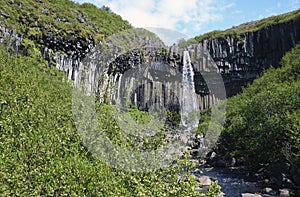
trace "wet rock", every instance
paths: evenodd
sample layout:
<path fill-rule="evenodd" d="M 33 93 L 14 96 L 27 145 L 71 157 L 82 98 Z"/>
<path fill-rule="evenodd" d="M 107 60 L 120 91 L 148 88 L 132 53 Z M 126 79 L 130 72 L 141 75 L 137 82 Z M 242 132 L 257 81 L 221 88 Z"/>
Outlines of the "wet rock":
<path fill-rule="evenodd" d="M 300 173 L 298 171 L 296 166 L 292 165 L 290 169 L 290 173 L 292 177 L 292 181 L 296 184 L 294 185 L 300 186 Z"/>
<path fill-rule="evenodd" d="M 291 190 L 287 189 L 281 189 L 279 190 L 280 194 L 280 197 L 289 197 L 291 194 Z"/>
<path fill-rule="evenodd" d="M 299 189 L 295 191 L 295 196 L 300 196 L 300 189 Z"/>
<path fill-rule="evenodd" d="M 226 167 L 232 167 L 236 165 L 236 159 L 234 157 L 226 159 Z"/>
<path fill-rule="evenodd" d="M 236 159 L 234 158 L 223 158 L 219 156 L 218 156 L 216 152 L 213 151 L 207 154 L 207 160 L 208 164 L 209 164 L 215 167 L 232 167 L 236 165 Z"/>
<path fill-rule="evenodd" d="M 275 188 L 279 188 L 283 185 L 284 181 L 284 179 L 289 172 L 290 170 L 290 164 L 286 163 L 277 163 L 268 167 L 267 171 L 267 175 L 270 177 L 270 181 L 273 185 Z"/>
<path fill-rule="evenodd" d="M 225 167 L 226 165 L 225 161 L 217 155 L 217 153 L 213 151 L 212 151 L 208 153 L 207 156 L 207 163 L 213 166 L 218 167 Z"/>
<path fill-rule="evenodd" d="M 295 185 L 293 181 L 291 179 L 289 175 L 287 175 L 283 174 L 282 187 L 291 188 L 293 188 Z"/>
<path fill-rule="evenodd" d="M 248 193 L 244 193 L 240 195 L 242 196 L 240 197 L 263 197 L 261 195 L 257 194 Z"/>
<path fill-rule="evenodd" d="M 246 160 L 245 159 L 244 157 L 238 157 L 236 160 L 236 165 L 242 166 L 240 165 L 245 165 Z"/>
<path fill-rule="evenodd" d="M 195 149 L 192 149 L 190 152 L 190 153 L 193 159 L 194 158 L 199 158 L 200 154 L 199 150 Z"/>
<path fill-rule="evenodd" d="M 217 158 L 217 153 L 213 151 L 212 151 L 207 154 L 208 160 L 211 160 L 212 161 Z"/>
<path fill-rule="evenodd" d="M 268 188 L 264 188 L 262 191 L 262 193 L 267 194 L 273 194 L 274 192 L 272 188 L 266 187 Z"/>
<path fill-rule="evenodd" d="M 300 174 L 298 173 L 292 174 L 293 178 L 292 176 L 293 179 L 293 183 L 294 181 L 295 185 L 300 186 Z"/>

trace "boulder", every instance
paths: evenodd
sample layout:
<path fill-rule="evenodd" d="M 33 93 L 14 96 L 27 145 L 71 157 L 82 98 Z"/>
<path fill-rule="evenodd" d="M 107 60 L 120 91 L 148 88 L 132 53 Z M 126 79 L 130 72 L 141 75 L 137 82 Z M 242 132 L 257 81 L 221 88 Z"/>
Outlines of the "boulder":
<path fill-rule="evenodd" d="M 207 186 L 211 185 L 212 181 L 211 180 L 208 176 L 202 176 L 198 178 L 198 180 L 199 184 L 203 186 Z"/>
<path fill-rule="evenodd" d="M 238 157 L 236 160 L 236 165 L 242 166 L 240 165 L 245 165 L 246 159 L 243 157 Z"/>
<path fill-rule="evenodd" d="M 196 188 L 195 191 L 201 193 L 207 193 L 209 190 L 209 186 L 204 186 L 202 187 Z"/>
<path fill-rule="evenodd" d="M 270 194 L 274 193 L 273 189 L 268 187 L 267 187 L 263 189 L 262 192 L 262 193 L 266 194 Z"/>
<path fill-rule="evenodd" d="M 284 174 L 283 179 L 282 187 L 291 188 L 293 188 L 295 185 L 293 181 L 290 176 L 286 175 L 285 176 Z"/>
<path fill-rule="evenodd" d="M 224 158 L 219 156 L 216 152 L 213 151 L 207 154 L 207 163 L 215 167 L 231 167 L 235 166 L 237 162 L 235 158 L 231 157 L 232 158 Z"/>
<path fill-rule="evenodd" d="M 296 184 L 294 185 L 300 186 L 300 175 L 298 171 L 296 166 L 292 165 L 290 171 L 291 177 L 292 175 L 292 181 Z"/>
<path fill-rule="evenodd" d="M 291 194 L 291 190 L 287 189 L 281 189 L 279 190 L 280 194 L 280 197 L 289 197 Z"/>
<path fill-rule="evenodd" d="M 199 158 L 200 154 L 199 150 L 195 149 L 192 149 L 190 152 L 190 153 L 193 158 Z"/>
<path fill-rule="evenodd" d="M 295 196 L 300 196 L 300 189 L 299 189 L 295 191 Z"/>

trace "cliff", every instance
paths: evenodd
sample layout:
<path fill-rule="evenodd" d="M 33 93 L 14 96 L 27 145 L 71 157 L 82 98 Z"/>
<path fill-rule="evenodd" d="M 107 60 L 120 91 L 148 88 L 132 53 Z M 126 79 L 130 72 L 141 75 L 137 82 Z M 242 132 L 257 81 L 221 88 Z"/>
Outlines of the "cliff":
<path fill-rule="evenodd" d="M 224 37 L 210 39 L 210 38 L 200 41 L 200 45 L 206 47 L 218 67 L 219 72 L 222 73 L 226 87 L 227 96 L 231 96 L 240 92 L 242 86 L 245 86 L 259 76 L 264 70 L 272 65 L 274 67 L 279 67 L 281 59 L 285 53 L 293 48 L 300 40 L 300 18 L 299 16 L 291 20 L 284 23 L 272 24 L 254 32 L 246 32 L 238 37 L 233 35 L 228 35 Z M 201 65 L 197 64 L 195 66 L 197 70 L 201 69 Z"/>
<path fill-rule="evenodd" d="M 127 98 L 141 109 L 148 110 L 151 106 L 156 105 L 178 110 L 180 106 L 181 94 L 181 83 L 183 60 L 183 54 L 185 50 L 189 51 L 193 68 L 195 89 L 200 110 L 209 108 L 216 99 L 221 99 L 225 97 L 220 89 L 221 83 L 219 76 L 223 79 L 227 98 L 242 91 L 242 87 L 250 83 L 271 65 L 278 68 L 281 57 L 300 41 L 300 23 L 299 10 L 276 18 L 275 22 L 265 23 L 266 19 L 261 21 L 244 24 L 233 29 L 227 30 L 216 35 L 210 34 L 197 38 L 197 43 L 182 47 L 176 45 L 166 48 L 157 37 L 145 32 L 141 35 L 131 32 L 130 36 L 119 33 L 119 38 L 114 38 L 114 42 L 107 45 L 108 40 L 101 44 L 105 36 L 110 39 L 108 30 L 105 34 L 101 34 L 101 25 L 87 14 L 89 9 L 95 9 L 92 5 L 86 4 L 81 6 L 71 3 L 76 10 L 73 14 L 78 26 L 84 29 L 78 29 L 74 26 L 64 30 L 64 25 L 68 28 L 73 17 L 56 17 L 61 8 L 50 8 L 44 1 L 39 1 L 43 8 L 36 13 L 38 24 L 28 17 L 15 17 L 6 10 L 1 12 L 2 21 L 0 31 L 0 42 L 5 44 L 7 50 L 20 54 L 41 57 L 49 62 L 50 67 L 56 67 L 63 72 L 78 85 L 85 83 L 84 89 L 88 92 L 95 91 L 101 101 L 120 103 L 120 89 L 127 89 Z M 116 32 L 121 32 L 131 27 L 117 17 L 115 20 Z M 6 1 L 9 5 L 23 8 L 30 5 L 16 1 Z M 39 17 L 39 12 L 46 14 L 55 16 L 55 20 Z M 107 8 L 97 9 L 101 14 L 111 14 Z M 49 28 L 41 21 L 46 19 L 52 22 Z M 24 29 L 16 27 L 15 23 L 30 26 Z M 141 83 L 135 83 L 132 74 L 137 75 Z M 109 91 L 111 87 L 116 87 L 115 92 Z M 111 47 L 110 51 L 105 49 L 105 46 Z M 132 75 L 124 77 L 128 72 Z M 92 57 L 97 57 L 96 61 Z"/>

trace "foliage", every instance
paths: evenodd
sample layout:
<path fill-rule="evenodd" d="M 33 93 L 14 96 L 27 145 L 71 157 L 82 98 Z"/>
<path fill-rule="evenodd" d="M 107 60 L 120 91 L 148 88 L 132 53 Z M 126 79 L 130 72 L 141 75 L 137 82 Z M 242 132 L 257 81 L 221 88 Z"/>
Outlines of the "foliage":
<path fill-rule="evenodd" d="M 266 71 L 261 78 L 255 80 L 253 84 L 243 90 L 241 94 L 228 99 L 227 116 L 224 132 L 222 133 L 221 144 L 219 148 L 231 155 L 238 157 L 243 156 L 248 162 L 250 168 L 257 169 L 260 164 L 266 164 L 272 162 L 288 161 L 294 163 L 300 168 L 300 105 L 299 99 L 300 97 L 300 44 L 284 56 L 281 62 L 282 67 L 277 69 L 271 68 Z"/>
<path fill-rule="evenodd" d="M 190 164 L 186 159 L 171 165 L 167 168 L 159 169 L 155 171 L 135 172 L 126 172 L 108 166 L 97 159 L 88 151 L 76 130 L 72 114 L 72 88 L 65 75 L 55 69 L 49 70 L 46 62 L 41 59 L 29 57 L 14 57 L 0 49 L 0 166 L 0 193 L 4 196 L 216 196 L 220 189 L 215 183 L 211 186 L 209 194 L 199 194 L 193 190 L 199 185 L 186 169 Z M 115 126 L 110 115 L 112 106 L 103 105 L 101 109 L 108 111 L 99 113 L 102 126 L 107 128 L 106 132 L 121 146 L 128 146 L 128 141 L 118 137 L 120 131 Z M 130 114 L 137 121 L 146 122 L 150 117 L 146 114 L 135 109 L 131 109 Z M 178 179 L 178 175 L 183 173 L 182 179 Z"/>
<path fill-rule="evenodd" d="M 168 110 L 167 112 L 167 116 L 166 120 L 168 125 L 171 127 L 178 128 L 180 124 L 181 120 L 181 113 L 179 111 L 173 110 Z"/>
<path fill-rule="evenodd" d="M 10 1 L 12 0 L 1 0 L 0 10 L 6 13 L 9 17 L 5 19 L 1 19 L 0 25 L 5 25 L 10 29 L 15 29 L 19 34 L 23 35 L 27 38 L 41 42 L 42 35 L 51 35 L 55 36 L 75 38 L 79 36 L 88 40 L 92 37 L 97 42 L 107 36 L 108 36 L 116 32 L 131 28 L 130 24 L 126 21 L 122 20 L 120 16 L 115 14 L 106 8 L 98 8 L 91 4 L 85 3 L 81 5 L 75 3 L 69 0 L 43 0 L 39 1 L 35 0 L 28 0 L 24 1 L 18 0 Z"/>
<path fill-rule="evenodd" d="M 181 48 L 188 47 L 188 46 L 193 44 L 197 44 L 197 40 L 193 39 L 187 39 L 189 40 L 181 39 L 178 41 L 178 46 Z"/>

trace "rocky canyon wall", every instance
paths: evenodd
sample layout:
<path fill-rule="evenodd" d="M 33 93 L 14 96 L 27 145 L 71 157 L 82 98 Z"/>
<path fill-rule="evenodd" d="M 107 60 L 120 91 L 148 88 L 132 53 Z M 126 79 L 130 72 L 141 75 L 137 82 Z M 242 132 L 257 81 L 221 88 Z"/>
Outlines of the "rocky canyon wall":
<path fill-rule="evenodd" d="M 285 23 L 277 24 L 273 24 L 257 31 L 246 33 L 237 38 L 237 36 L 229 35 L 222 38 L 208 39 L 202 40 L 199 44 L 207 49 L 218 68 L 218 72 L 222 73 L 223 78 L 226 86 L 227 96 L 235 95 L 241 91 L 241 87 L 250 83 L 256 78 L 267 68 L 271 65 L 275 67 L 279 66 L 280 60 L 286 52 L 293 48 L 300 40 L 300 17 L 298 17 Z M 199 63 L 195 63 L 195 69 L 199 70 L 203 69 Z"/>
<path fill-rule="evenodd" d="M 250 83 L 271 65 L 278 68 L 281 57 L 300 41 L 300 18 L 298 17 L 287 22 L 279 24 L 273 24 L 256 31 L 250 31 L 238 36 L 234 35 L 229 35 L 217 38 L 206 38 L 197 43 L 181 48 L 176 45 L 165 47 L 159 40 L 150 36 L 134 36 L 137 40 L 131 37 L 121 39 L 121 43 L 112 43 L 116 45 L 121 45 L 121 47 L 113 47 L 109 50 L 96 46 L 92 39 L 88 40 L 63 38 L 52 35 L 44 36 L 41 41 L 35 41 L 38 45 L 43 58 L 49 62 L 50 67 L 54 66 L 63 72 L 78 85 L 84 83 L 87 92 L 97 92 L 100 100 L 115 103 L 125 102 L 122 98 L 126 92 L 127 99 L 140 108 L 146 110 L 155 105 L 170 108 L 177 110 L 180 106 L 181 93 L 181 82 L 184 51 L 189 51 L 194 72 L 194 83 L 200 110 L 208 108 L 218 99 L 224 97 L 217 87 L 221 84 L 218 74 L 222 77 L 226 90 L 227 97 L 241 92 L 242 87 Z M 0 42 L 5 44 L 8 50 L 21 54 L 26 54 L 26 47 L 22 41 L 22 36 L 13 31 L 1 26 L 0 31 Z M 130 45 L 125 43 L 135 43 Z"/>

